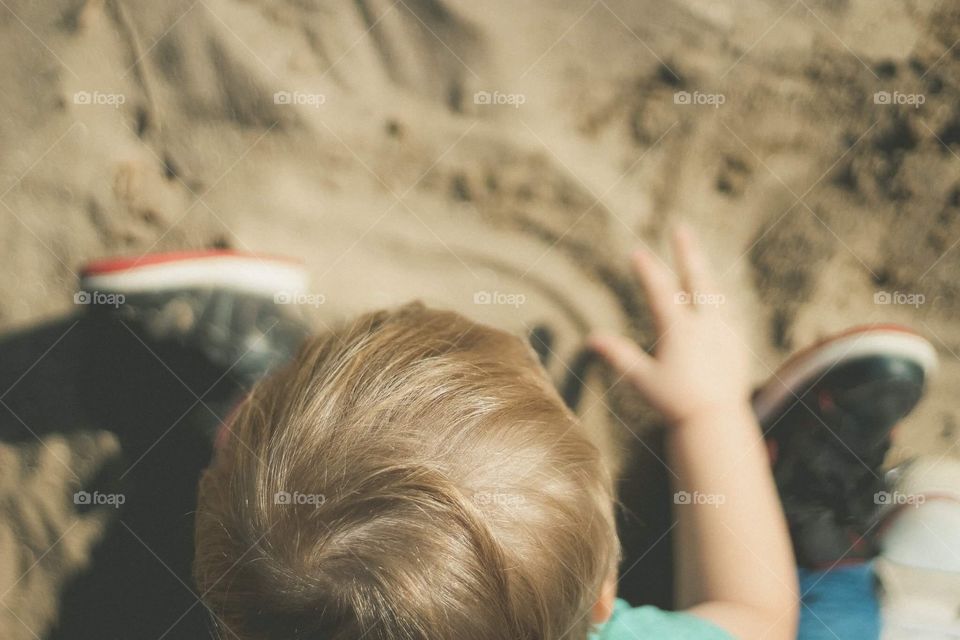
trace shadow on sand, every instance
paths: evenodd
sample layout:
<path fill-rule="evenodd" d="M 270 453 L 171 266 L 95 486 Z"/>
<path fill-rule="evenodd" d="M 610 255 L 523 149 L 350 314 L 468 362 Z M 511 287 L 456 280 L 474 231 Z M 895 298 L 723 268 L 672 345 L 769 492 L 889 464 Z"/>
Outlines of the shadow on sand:
<path fill-rule="evenodd" d="M 123 494 L 125 501 L 119 511 L 109 506 L 94 507 L 116 512 L 104 538 L 95 546 L 89 569 L 68 583 L 62 595 L 59 622 L 49 637 L 55 640 L 157 638 L 202 638 L 208 635 L 208 613 L 198 601 L 191 578 L 193 519 L 198 478 L 211 453 L 209 434 L 236 391 L 208 363 L 161 344 L 148 347 L 122 325 L 109 325 L 71 317 L 4 337 L 0 342 L 0 388 L 7 390 L 0 406 L 0 438 L 7 442 L 33 442 L 50 434 L 102 430 L 113 432 L 120 444 L 121 454 L 104 465 L 88 485 L 77 489 Z"/>

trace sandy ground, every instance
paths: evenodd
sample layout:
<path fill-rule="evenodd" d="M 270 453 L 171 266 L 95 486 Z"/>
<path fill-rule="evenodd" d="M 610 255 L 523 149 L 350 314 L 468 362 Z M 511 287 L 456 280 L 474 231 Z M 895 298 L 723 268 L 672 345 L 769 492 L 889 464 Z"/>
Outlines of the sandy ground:
<path fill-rule="evenodd" d="M 687 219 L 700 231 L 731 297 L 741 303 L 757 381 L 769 375 L 791 350 L 851 324 L 893 321 L 910 324 L 936 344 L 943 365 L 923 405 L 901 428 L 892 457 L 960 458 L 956 390 L 960 377 L 960 52 L 960 11 L 953 2 L 873 0 L 765 1 L 609 0 L 529 3 L 420 0 L 335 2 L 58 0 L 45 3 L 7 0 L 0 8 L 0 50 L 5 81 L 0 97 L 0 249 L 3 343 L 0 469 L 0 635 L 7 638 L 47 637 L 56 624 L 59 593 L 84 570 L 113 516 L 101 512 L 75 513 L 70 494 L 123 446 L 114 435 L 82 420 L 67 374 L 76 363 L 66 354 L 78 265 L 98 255 L 217 246 L 289 254 L 306 260 L 323 303 L 310 311 L 319 327 L 363 310 L 420 298 L 523 333 L 546 321 L 558 333 L 552 373 L 562 382 L 590 328 L 625 329 L 650 342 L 641 298 L 624 267 L 627 250 L 642 244 L 662 251 L 671 222 Z M 621 449 L 634 449 L 651 417 L 622 391 L 598 380 L 585 395 L 585 420 L 609 424 L 608 406 L 618 411 Z"/>

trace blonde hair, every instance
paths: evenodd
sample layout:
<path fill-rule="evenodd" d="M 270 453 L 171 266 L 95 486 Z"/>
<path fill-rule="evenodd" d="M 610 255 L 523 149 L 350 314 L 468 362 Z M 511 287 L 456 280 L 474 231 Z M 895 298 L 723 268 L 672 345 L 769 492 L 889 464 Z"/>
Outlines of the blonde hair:
<path fill-rule="evenodd" d="M 243 639 L 394 640 L 404 639 L 511 640 L 586 639 L 590 628 L 590 611 L 619 556 L 612 511 L 612 482 L 597 451 L 547 380 L 531 349 L 521 339 L 450 312 L 431 310 L 417 303 L 393 311 L 368 314 L 342 329 L 311 339 L 289 367 L 258 384 L 232 418 L 229 439 L 201 480 L 196 527 L 195 579 L 221 635 Z"/>

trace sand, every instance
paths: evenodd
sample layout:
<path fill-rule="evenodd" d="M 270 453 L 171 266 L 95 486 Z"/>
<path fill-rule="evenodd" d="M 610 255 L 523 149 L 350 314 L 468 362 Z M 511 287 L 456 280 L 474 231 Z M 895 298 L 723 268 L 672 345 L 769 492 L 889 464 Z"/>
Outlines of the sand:
<path fill-rule="evenodd" d="M 936 344 L 943 365 L 924 403 L 901 428 L 890 461 L 919 456 L 960 458 L 955 388 L 960 378 L 960 99 L 960 11 L 951 2 L 607 0 L 568 2 L 358 0 L 354 3 L 72 0 L 43 3 L 5 2 L 0 8 L 0 49 L 5 81 L 0 97 L 0 251 L 3 390 L 0 487 L 0 633 L 4 638 L 83 637 L 75 605 L 56 633 L 60 593 L 86 569 L 116 515 L 101 510 L 77 515 L 70 498 L 77 484 L 124 447 L 107 427 L 81 418 L 68 374 L 80 356 L 68 349 L 77 267 L 94 256 L 216 246 L 288 254 L 305 260 L 323 304 L 308 310 L 319 328 L 363 310 L 419 298 L 522 333 L 546 322 L 557 332 L 551 372 L 563 385 L 590 329 L 620 329 L 652 341 L 640 294 L 625 268 L 628 249 L 648 245 L 666 258 L 666 236 L 674 221 L 687 220 L 702 234 L 729 297 L 740 304 L 758 382 L 796 348 L 849 325 L 889 321 L 910 324 Z M 601 434 L 612 424 L 611 450 L 646 452 L 638 440 L 654 421 L 651 414 L 608 376 L 594 370 L 583 398 L 585 419 Z"/>

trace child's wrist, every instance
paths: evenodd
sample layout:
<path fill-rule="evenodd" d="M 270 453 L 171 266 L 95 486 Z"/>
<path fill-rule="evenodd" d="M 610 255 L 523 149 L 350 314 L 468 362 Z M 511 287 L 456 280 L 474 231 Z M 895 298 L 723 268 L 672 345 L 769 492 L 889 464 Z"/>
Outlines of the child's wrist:
<path fill-rule="evenodd" d="M 750 402 L 745 398 L 738 398 L 724 401 L 705 403 L 696 407 L 691 410 L 679 415 L 671 421 L 671 426 L 675 429 L 689 430 L 703 427 L 709 428 L 721 421 L 729 422 L 731 418 L 743 418 L 746 424 L 754 424 L 756 419 Z"/>

